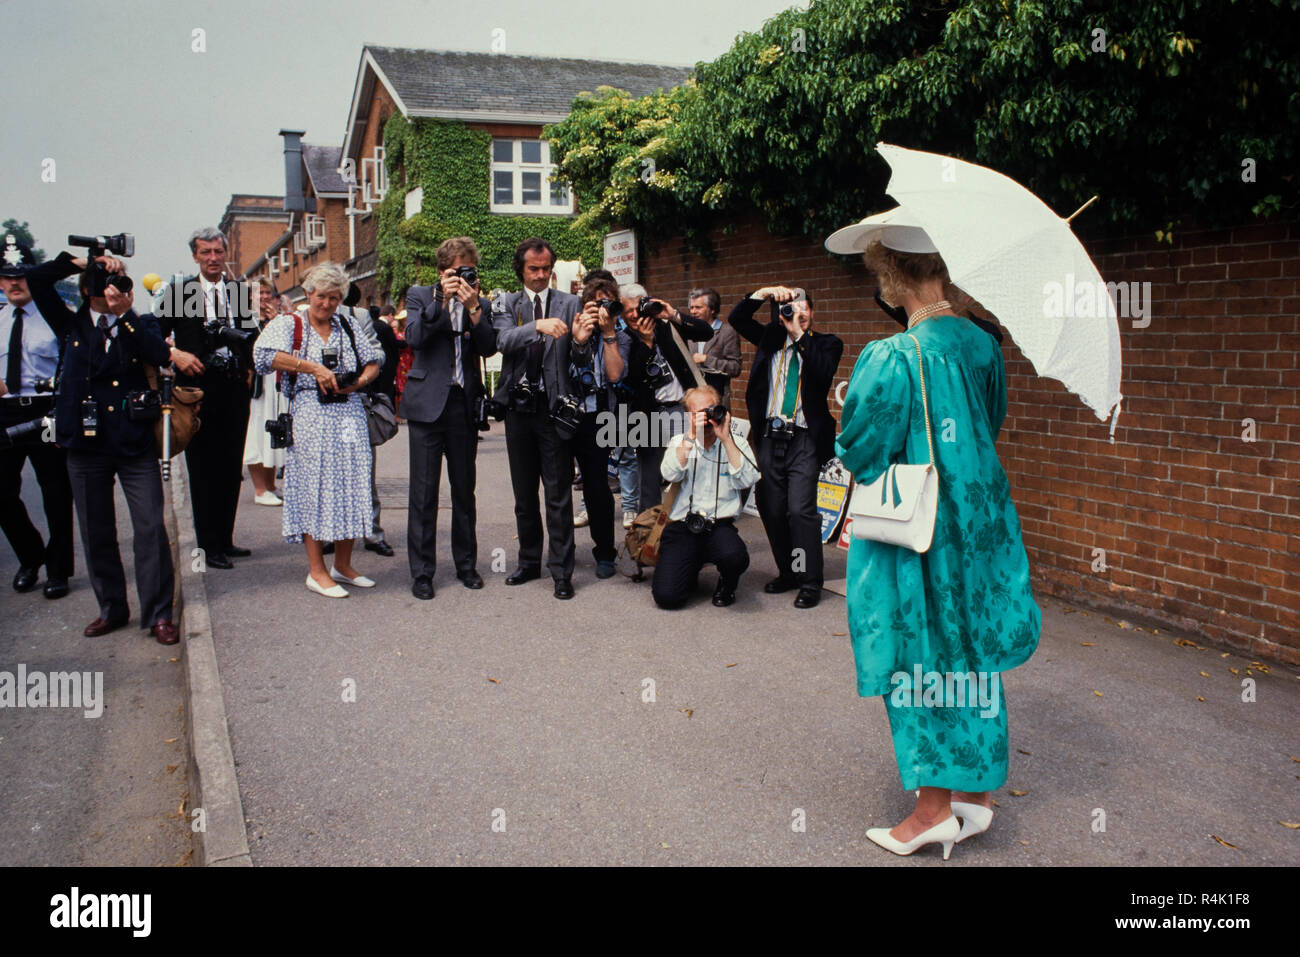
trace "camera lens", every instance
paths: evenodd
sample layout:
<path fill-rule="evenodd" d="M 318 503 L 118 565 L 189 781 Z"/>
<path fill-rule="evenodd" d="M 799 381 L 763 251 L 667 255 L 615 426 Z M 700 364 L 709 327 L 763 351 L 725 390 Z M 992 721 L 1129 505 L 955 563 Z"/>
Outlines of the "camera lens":
<path fill-rule="evenodd" d="M 784 303 L 779 310 L 781 316 L 786 319 L 793 318 L 794 314 L 793 306 L 789 303 Z"/>

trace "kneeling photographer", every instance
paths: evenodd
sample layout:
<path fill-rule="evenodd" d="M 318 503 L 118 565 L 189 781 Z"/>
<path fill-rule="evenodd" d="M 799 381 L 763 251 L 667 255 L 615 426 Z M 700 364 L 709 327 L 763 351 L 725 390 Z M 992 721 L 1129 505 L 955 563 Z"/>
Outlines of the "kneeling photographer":
<path fill-rule="evenodd" d="M 99 256 L 104 247 L 97 240 L 90 242 L 89 265 L 80 282 L 83 301 L 72 322 L 62 361 L 55 404 L 57 442 L 67 450 L 67 466 L 92 586 L 101 612 L 84 630 L 86 637 L 97 637 L 124 626 L 130 618 L 124 570 L 118 548 L 114 496 L 114 479 L 120 484 L 131 515 L 136 586 L 141 606 L 140 621 L 162 645 L 179 642 L 178 629 L 172 620 L 174 576 L 171 552 L 163 517 L 163 493 L 154 428 L 161 414 L 160 394 L 151 387 L 145 367 L 167 365 L 170 353 L 154 315 L 134 313 L 132 285 L 119 260 Z M 132 243 L 107 247 L 130 256 Z"/>
<path fill-rule="evenodd" d="M 376 379 L 384 355 L 365 337 L 357 333 L 339 307 L 350 281 L 339 265 L 325 261 L 309 270 L 301 282 L 310 299 L 306 315 L 281 315 L 270 321 L 257 339 L 253 352 L 257 372 L 281 371 L 281 388 L 290 399 L 290 412 L 266 424 L 273 445 L 287 447 L 283 502 L 283 533 L 287 542 L 304 544 L 309 564 L 306 586 L 311 592 L 336 599 L 350 595 L 338 582 L 368 589 L 376 584 L 351 566 L 354 539 L 364 539 L 371 526 L 371 458 L 366 410 L 359 392 Z M 324 542 L 334 542 L 334 567 L 326 569 L 322 552 Z"/>
<path fill-rule="evenodd" d="M 706 386 L 688 390 L 683 399 L 689 415 L 687 433 L 672 437 L 665 452 L 661 472 L 663 479 L 680 484 L 669 514 L 670 521 L 662 533 L 659 557 L 652 583 L 652 595 L 659 608 L 674 609 L 684 605 L 697 586 L 699 571 L 705 563 L 715 564 L 719 576 L 711 603 L 721 608 L 733 604 L 739 579 L 749 564 L 749 555 L 734 523 L 741 509 L 740 492 L 761 478 L 748 443 L 731 433 L 731 417 L 714 388 Z"/>
<path fill-rule="evenodd" d="M 637 454 L 640 470 L 640 512 L 661 502 L 660 467 L 665 458 L 665 435 L 677 436 L 686 428 L 686 412 L 682 400 L 687 389 L 706 384 L 696 364 L 687 351 L 683 340 L 702 342 L 713 338 L 714 331 L 709 323 L 681 313 L 664 300 L 650 298 L 640 284 L 629 284 L 620 288 L 625 319 L 632 334 L 625 379 L 633 390 L 632 411 L 645 416 L 649 423 L 647 442 L 638 443 Z"/>

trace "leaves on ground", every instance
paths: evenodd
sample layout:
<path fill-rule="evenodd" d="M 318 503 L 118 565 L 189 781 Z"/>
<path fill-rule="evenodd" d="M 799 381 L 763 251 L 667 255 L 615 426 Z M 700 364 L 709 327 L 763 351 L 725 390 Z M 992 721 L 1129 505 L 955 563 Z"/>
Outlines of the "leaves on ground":
<path fill-rule="evenodd" d="M 500 680 L 489 676 L 487 679 L 490 682 L 496 684 L 501 684 Z"/>
<path fill-rule="evenodd" d="M 1237 846 L 1228 842 L 1221 838 L 1216 835 L 1211 834 L 1210 836 L 1217 842 L 1225 847 L 1233 849 L 1237 849 Z"/>
<path fill-rule="evenodd" d="M 1023 790 L 1009 789 L 1009 793 L 1013 796 L 1018 797 L 1022 797 L 1028 794 L 1028 790 Z"/>
<path fill-rule="evenodd" d="M 683 708 L 678 711 L 686 714 L 688 718 L 692 717 L 694 712 L 693 709 Z"/>

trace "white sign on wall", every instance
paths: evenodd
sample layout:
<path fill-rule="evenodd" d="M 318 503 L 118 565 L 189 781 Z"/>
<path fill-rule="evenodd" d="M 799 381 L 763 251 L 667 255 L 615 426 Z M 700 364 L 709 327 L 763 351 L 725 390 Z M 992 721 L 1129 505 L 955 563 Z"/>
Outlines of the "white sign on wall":
<path fill-rule="evenodd" d="M 637 249 L 635 232 L 630 229 L 607 234 L 604 239 L 604 259 L 603 268 L 611 272 L 620 285 L 637 282 Z"/>

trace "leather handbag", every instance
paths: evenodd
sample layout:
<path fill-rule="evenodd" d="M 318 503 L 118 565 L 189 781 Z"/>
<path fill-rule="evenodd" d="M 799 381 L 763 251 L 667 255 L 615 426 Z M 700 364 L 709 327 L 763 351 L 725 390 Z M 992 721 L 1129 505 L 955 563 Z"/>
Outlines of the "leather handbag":
<path fill-rule="evenodd" d="M 938 476 L 934 458 L 931 421 L 920 345 L 915 336 L 908 334 L 915 344 L 917 353 L 929 456 L 928 464 L 890 464 L 873 482 L 855 487 L 850 502 L 851 533 L 854 538 L 876 541 L 908 548 L 917 553 L 925 553 L 931 545 L 937 512 Z"/>
<path fill-rule="evenodd" d="M 675 482 L 669 486 L 661 503 L 638 514 L 626 535 L 623 549 L 636 565 L 635 574 L 623 573 L 636 582 L 643 579 L 643 568 L 657 565 L 660 552 L 660 540 L 664 529 L 669 522 L 669 517 L 681 484 Z"/>
<path fill-rule="evenodd" d="M 201 426 L 199 415 L 204 394 L 202 389 L 190 386 L 172 385 L 172 406 L 170 415 L 160 417 L 154 424 L 155 437 L 159 458 L 163 456 L 163 430 L 165 423 L 170 422 L 171 439 L 170 454 L 172 458 L 185 449 Z M 151 389 L 158 390 L 157 370 L 152 366 L 145 365 L 145 375 Z"/>
<path fill-rule="evenodd" d="M 381 445 L 394 437 L 398 431 L 398 423 L 392 399 L 385 393 L 363 393 L 362 398 L 366 411 L 370 445 L 373 447 Z"/>

